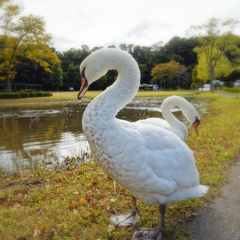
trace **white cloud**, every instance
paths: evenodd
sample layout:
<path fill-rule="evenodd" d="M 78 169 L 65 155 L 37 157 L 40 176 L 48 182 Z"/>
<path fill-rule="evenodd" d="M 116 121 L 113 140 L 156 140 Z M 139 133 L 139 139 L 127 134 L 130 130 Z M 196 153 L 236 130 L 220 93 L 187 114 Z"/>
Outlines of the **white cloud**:
<path fill-rule="evenodd" d="M 24 14 L 31 14 L 43 17 L 46 23 L 46 30 L 53 35 L 54 45 L 57 51 L 65 51 L 71 48 L 79 48 L 84 44 L 90 47 L 115 45 L 117 46 L 121 43 L 150 46 L 156 42 L 161 41 L 167 42 L 174 36 L 184 37 L 187 29 L 192 25 L 201 25 L 205 23 L 212 17 L 216 17 L 225 20 L 232 18 L 236 20 L 240 20 L 240 5 L 239 0 L 181 0 L 150 0 L 146 1 L 140 0 L 67 0 L 23 0 L 25 10 Z"/>

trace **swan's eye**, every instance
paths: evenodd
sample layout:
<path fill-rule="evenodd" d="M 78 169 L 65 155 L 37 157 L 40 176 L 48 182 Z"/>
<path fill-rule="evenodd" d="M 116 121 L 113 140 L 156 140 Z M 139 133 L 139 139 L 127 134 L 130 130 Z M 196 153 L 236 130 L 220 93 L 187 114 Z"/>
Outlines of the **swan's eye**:
<path fill-rule="evenodd" d="M 197 123 L 199 123 L 197 125 L 201 124 L 200 123 L 200 119 L 199 121 L 198 117 L 195 117 L 195 122 L 192 124 Z"/>
<path fill-rule="evenodd" d="M 80 74 L 80 76 L 84 78 L 85 79 L 86 79 L 85 74 L 85 66 Z"/>

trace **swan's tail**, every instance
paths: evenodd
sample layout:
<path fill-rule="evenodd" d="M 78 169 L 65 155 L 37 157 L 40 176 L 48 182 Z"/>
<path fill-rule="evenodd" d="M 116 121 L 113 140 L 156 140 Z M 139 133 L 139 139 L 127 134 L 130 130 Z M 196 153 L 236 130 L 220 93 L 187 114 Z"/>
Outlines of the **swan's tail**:
<path fill-rule="evenodd" d="M 178 186 L 178 188 L 176 192 L 172 195 L 167 198 L 167 202 L 170 203 L 178 202 L 187 199 L 192 198 L 203 197 L 207 192 L 209 188 L 210 187 L 208 187 L 204 185 L 200 185 L 190 188 L 183 188 L 182 186 Z"/>

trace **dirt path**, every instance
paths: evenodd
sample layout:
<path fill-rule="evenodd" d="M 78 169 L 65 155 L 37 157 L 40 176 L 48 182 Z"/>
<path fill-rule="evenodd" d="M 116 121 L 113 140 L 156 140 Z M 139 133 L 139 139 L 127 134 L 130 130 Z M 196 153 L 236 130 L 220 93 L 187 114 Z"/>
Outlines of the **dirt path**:
<path fill-rule="evenodd" d="M 240 240 L 240 153 L 235 160 L 231 170 L 230 177 L 230 183 L 222 187 L 221 197 L 217 199 L 214 203 L 210 205 L 206 208 L 197 213 L 195 220 L 191 222 L 187 222 L 186 225 L 190 232 L 192 232 L 192 236 L 194 240 L 228 240 L 226 239 L 235 240 Z"/>
<path fill-rule="evenodd" d="M 222 97 L 231 98 L 236 97 L 232 94 L 222 93 L 219 93 Z"/>

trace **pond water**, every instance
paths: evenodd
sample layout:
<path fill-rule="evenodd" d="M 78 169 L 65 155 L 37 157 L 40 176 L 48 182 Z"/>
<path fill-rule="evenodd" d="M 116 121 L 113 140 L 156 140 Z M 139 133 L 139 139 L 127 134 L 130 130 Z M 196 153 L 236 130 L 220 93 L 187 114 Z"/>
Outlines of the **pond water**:
<path fill-rule="evenodd" d="M 7 170 L 17 171 L 30 168 L 34 168 L 43 162 L 59 162 L 63 161 L 65 157 L 82 157 L 87 151 L 90 155 L 91 151 L 82 131 L 82 114 L 90 101 L 76 101 L 72 102 L 61 102 L 49 105 L 30 106 L 23 108 L 0 109 L 0 169 Z M 160 105 L 161 106 L 163 99 L 159 98 L 136 98 L 122 110 L 118 113 L 117 118 L 133 121 L 150 117 L 162 117 Z M 182 113 L 177 109 L 173 109 L 174 113 L 178 118 L 182 118 Z M 197 108 L 202 108 L 202 105 L 192 103 Z"/>

